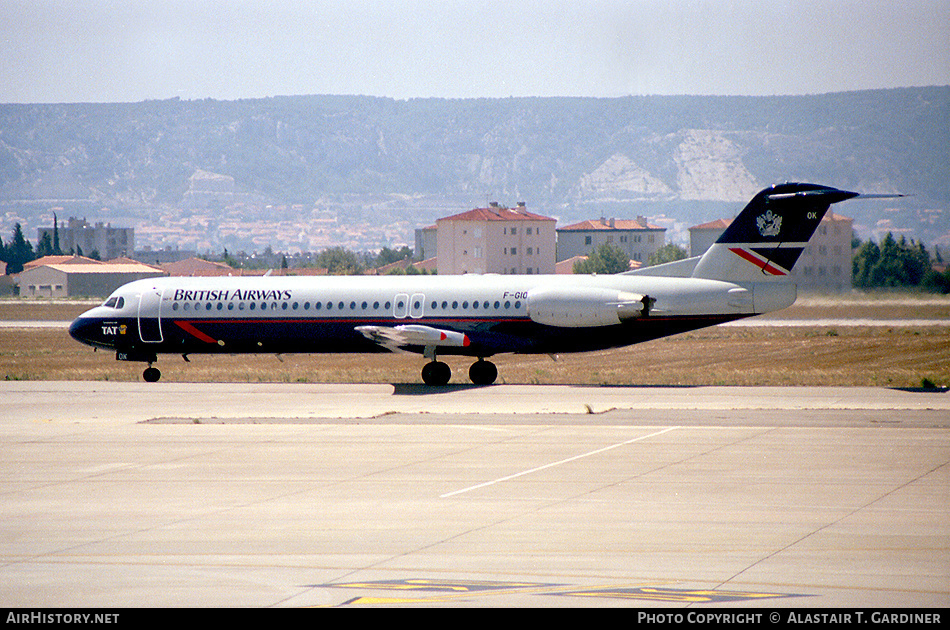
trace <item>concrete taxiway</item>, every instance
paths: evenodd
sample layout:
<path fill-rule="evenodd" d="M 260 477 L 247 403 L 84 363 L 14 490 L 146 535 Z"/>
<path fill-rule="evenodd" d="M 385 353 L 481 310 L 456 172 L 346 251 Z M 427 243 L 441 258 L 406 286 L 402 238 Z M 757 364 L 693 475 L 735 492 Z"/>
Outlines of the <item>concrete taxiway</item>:
<path fill-rule="evenodd" d="M 426 388 L 414 385 L 191 384 L 0 382 L 0 604 L 15 607 L 248 606 L 654 606 L 833 607 L 948 606 L 950 595 L 950 393 L 867 388 L 598 387 L 520 386 Z"/>

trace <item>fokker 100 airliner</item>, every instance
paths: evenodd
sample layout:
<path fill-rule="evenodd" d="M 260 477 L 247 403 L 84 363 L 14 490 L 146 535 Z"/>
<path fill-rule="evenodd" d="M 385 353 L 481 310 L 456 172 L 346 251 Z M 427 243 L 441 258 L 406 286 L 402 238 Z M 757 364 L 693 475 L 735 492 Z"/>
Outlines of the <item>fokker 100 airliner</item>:
<path fill-rule="evenodd" d="M 404 351 L 422 354 L 428 360 L 421 373 L 427 385 L 445 385 L 452 373 L 438 355 L 462 355 L 476 358 L 469 371 L 471 381 L 485 386 L 497 380 L 497 367 L 486 358 L 505 353 L 571 353 L 620 347 L 786 308 L 796 300 L 797 288 L 788 275 L 831 204 L 854 198 L 900 195 L 865 195 L 812 184 L 787 182 L 758 192 L 709 250 L 701 256 L 614 275 L 511 275 L 312 277 L 168 277 L 135 281 L 118 288 L 103 304 L 80 315 L 69 327 L 71 336 L 82 343 L 116 352 L 117 360 L 147 362 L 143 378 L 152 383 L 161 377 L 154 365 L 159 354 L 242 353 L 356 353 Z"/>

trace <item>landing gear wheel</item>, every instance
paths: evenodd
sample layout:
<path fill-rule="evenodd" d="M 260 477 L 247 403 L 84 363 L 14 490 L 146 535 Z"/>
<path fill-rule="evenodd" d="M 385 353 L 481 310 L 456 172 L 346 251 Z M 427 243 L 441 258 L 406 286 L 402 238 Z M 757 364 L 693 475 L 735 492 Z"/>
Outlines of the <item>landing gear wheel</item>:
<path fill-rule="evenodd" d="M 469 370 L 469 376 L 471 381 L 477 385 L 490 385 L 494 383 L 498 374 L 496 366 L 491 362 L 480 359 L 472 364 Z"/>
<path fill-rule="evenodd" d="M 439 361 L 432 361 L 424 366 L 422 370 L 422 377 L 424 384 L 432 386 L 442 386 L 447 384 L 451 377 L 451 368 L 446 364 Z"/>
<path fill-rule="evenodd" d="M 143 375 L 143 379 L 147 382 L 156 382 L 160 380 L 161 374 L 160 370 L 151 366 L 144 370 Z"/>

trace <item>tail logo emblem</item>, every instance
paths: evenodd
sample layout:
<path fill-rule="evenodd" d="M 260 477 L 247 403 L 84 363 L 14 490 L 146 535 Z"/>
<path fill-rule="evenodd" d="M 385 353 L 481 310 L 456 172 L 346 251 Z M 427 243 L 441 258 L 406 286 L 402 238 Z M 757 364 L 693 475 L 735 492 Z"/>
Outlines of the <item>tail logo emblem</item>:
<path fill-rule="evenodd" d="M 782 222 L 782 217 L 768 209 L 766 212 L 758 217 L 756 221 L 758 230 L 761 236 L 766 237 L 772 237 L 776 236 L 780 233 Z"/>

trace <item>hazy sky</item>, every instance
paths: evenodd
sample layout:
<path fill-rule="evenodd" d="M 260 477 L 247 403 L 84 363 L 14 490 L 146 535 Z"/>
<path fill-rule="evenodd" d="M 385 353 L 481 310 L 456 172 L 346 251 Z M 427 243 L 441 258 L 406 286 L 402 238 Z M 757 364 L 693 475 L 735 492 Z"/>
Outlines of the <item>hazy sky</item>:
<path fill-rule="evenodd" d="M 717 0 L 504 0 L 0 0 L 0 102 L 123 102 L 176 97 L 230 99 L 309 94 L 358 94 L 395 97 L 621 96 L 648 94 L 804 94 L 875 88 L 950 84 L 950 0 Z"/>

